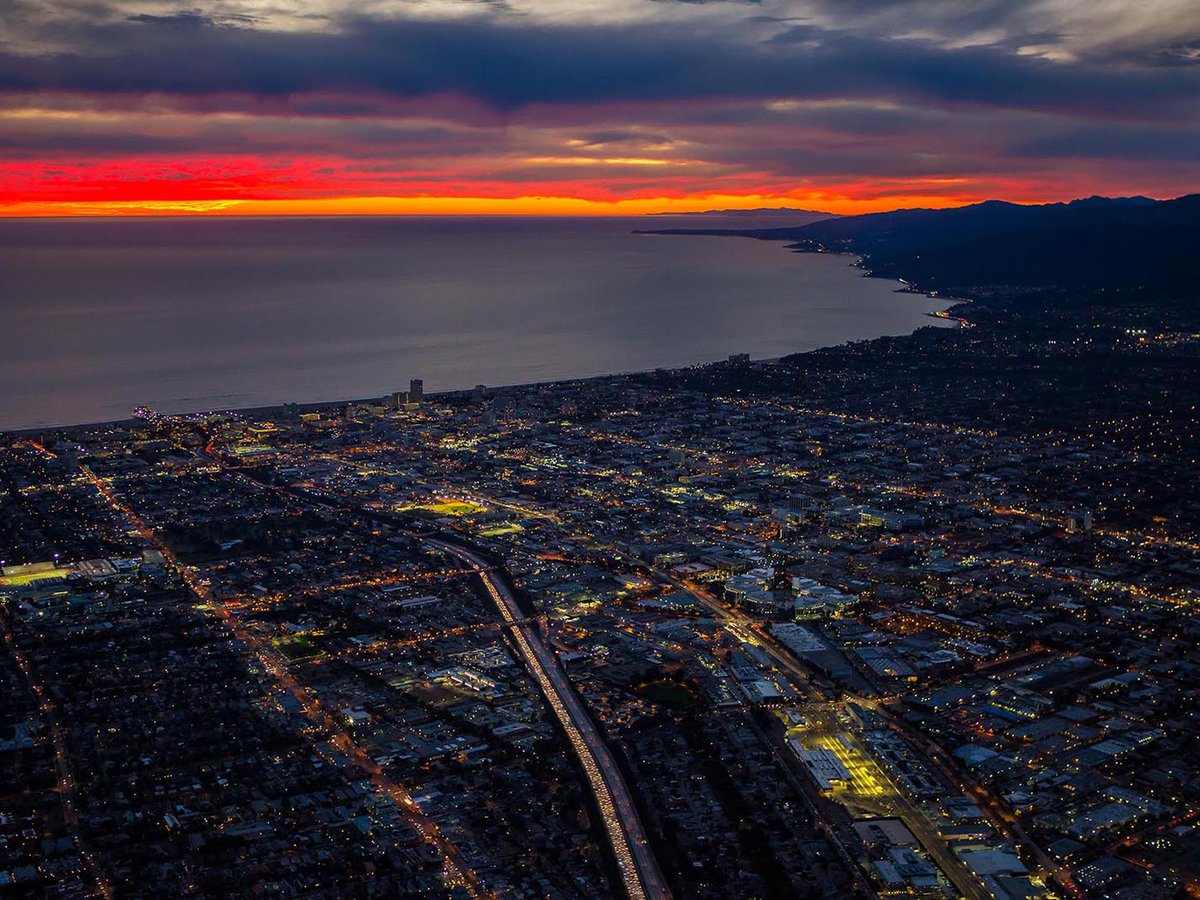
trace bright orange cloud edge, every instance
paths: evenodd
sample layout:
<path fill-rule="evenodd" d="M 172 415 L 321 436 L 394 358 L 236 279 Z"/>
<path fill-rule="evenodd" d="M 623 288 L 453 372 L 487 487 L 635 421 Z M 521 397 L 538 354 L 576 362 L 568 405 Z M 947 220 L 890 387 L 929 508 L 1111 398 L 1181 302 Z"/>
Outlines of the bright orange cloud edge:
<path fill-rule="evenodd" d="M 944 208 L 975 202 L 980 198 L 939 195 L 899 195 L 858 199 L 834 193 L 815 192 L 780 195 L 746 194 L 698 194 L 675 198 L 667 197 L 608 200 L 596 200 L 566 196 L 522 196 L 506 198 L 446 196 L 381 197 L 342 197 L 287 199 L 121 200 L 85 201 L 20 201 L 0 204 L 0 217 L 197 216 L 270 216 L 523 215 L 612 216 L 699 212 L 713 209 L 804 208 L 840 214 L 858 214 L 913 207 Z"/>

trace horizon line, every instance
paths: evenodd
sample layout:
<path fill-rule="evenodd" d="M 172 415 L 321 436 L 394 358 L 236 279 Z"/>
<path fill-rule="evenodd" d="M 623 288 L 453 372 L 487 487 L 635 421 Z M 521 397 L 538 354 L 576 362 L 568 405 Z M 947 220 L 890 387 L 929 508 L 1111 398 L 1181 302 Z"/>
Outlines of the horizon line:
<path fill-rule="evenodd" d="M 1170 197 L 1135 194 L 1113 196 L 1097 194 L 1054 200 L 1028 200 L 923 197 L 916 203 L 882 206 L 846 198 L 828 204 L 835 207 L 853 202 L 876 207 L 857 212 L 840 212 L 808 206 L 773 205 L 759 194 L 748 197 L 708 197 L 710 201 L 733 203 L 742 199 L 756 206 L 723 205 L 711 206 L 684 198 L 670 201 L 698 208 L 621 210 L 610 208 L 621 204 L 661 203 L 665 197 L 651 200 L 595 201 L 579 198 L 322 198 L 315 200 L 151 201 L 140 203 L 136 201 L 25 202 L 8 205 L 28 208 L 17 213 L 0 208 L 0 220 L 158 219 L 163 218 L 195 219 L 218 218 L 258 219 L 393 218 L 551 218 L 602 219 L 739 214 L 805 213 L 835 217 L 915 210 L 947 210 L 994 202 L 1025 206 L 1065 204 L 1096 198 L 1116 200 L 1142 198 L 1162 203 L 1197 195 L 1193 192 Z M 460 205 L 481 204 L 485 209 L 374 209 L 370 206 L 411 202 Z M 316 204 L 333 208 L 293 210 L 286 206 Z M 495 208 L 510 205 L 523 205 L 520 209 Z"/>

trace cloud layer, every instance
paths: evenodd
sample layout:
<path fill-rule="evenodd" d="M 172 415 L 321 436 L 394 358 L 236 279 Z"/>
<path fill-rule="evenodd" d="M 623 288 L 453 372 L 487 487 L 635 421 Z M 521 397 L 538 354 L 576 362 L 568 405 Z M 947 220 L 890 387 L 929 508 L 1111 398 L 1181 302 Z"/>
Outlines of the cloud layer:
<path fill-rule="evenodd" d="M 595 209 L 696 208 L 718 199 L 820 206 L 848 211 L 917 203 L 946 204 L 992 196 L 1035 201 L 1097 192 L 1177 195 L 1200 186 L 1200 6 L 1193 2 L 1090 0 L 812 0 L 808 2 L 505 0 L 360 0 L 224 0 L 191 10 L 152 0 L 8 0 L 0 18 L 0 212 L 136 209 L 136 204 L 273 204 L 312 208 L 350 198 L 407 198 L 395 208 L 419 210 L 419 198 L 568 198 L 614 205 Z"/>

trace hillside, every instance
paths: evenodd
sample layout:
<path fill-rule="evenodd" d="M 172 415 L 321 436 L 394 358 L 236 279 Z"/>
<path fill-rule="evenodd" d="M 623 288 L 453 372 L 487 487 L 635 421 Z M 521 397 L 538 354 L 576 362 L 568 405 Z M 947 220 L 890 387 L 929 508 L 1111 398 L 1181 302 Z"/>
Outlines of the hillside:
<path fill-rule="evenodd" d="M 1036 290 L 1088 291 L 1146 289 L 1193 294 L 1200 272 L 1200 193 L 1165 202 L 1142 198 L 1095 198 L 1030 207 L 996 200 L 949 210 L 917 209 L 830 219 L 798 227 L 758 229 L 673 229 L 671 233 L 720 234 L 789 241 L 794 249 L 805 251 L 843 251 L 861 255 L 871 274 L 904 279 L 922 289 L 969 296 Z"/>

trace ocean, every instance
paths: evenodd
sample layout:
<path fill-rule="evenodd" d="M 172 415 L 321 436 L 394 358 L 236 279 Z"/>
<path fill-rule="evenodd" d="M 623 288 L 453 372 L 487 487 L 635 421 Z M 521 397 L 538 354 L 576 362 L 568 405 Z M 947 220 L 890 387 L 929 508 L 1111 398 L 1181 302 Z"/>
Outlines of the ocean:
<path fill-rule="evenodd" d="M 633 234 L 631 229 L 679 225 L 669 219 L 411 218 L 0 220 L 0 430 L 103 421 L 127 417 L 138 404 L 175 412 L 372 397 L 403 389 L 411 377 L 422 377 L 427 391 L 532 382 L 703 363 L 741 352 L 762 359 L 889 334 L 902 334 L 937 321 L 925 316 L 938 302 L 897 291 L 895 282 L 864 278 L 845 256 L 789 253 L 782 244 L 738 238 Z"/>

